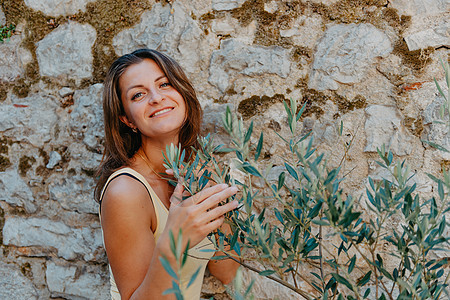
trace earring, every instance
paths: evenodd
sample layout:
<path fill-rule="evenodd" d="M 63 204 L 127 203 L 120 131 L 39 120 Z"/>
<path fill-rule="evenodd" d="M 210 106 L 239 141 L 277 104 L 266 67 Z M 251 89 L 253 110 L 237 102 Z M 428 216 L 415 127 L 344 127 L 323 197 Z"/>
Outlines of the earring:
<path fill-rule="evenodd" d="M 136 133 L 138 132 L 136 128 L 132 128 L 132 130 L 135 134 Z"/>

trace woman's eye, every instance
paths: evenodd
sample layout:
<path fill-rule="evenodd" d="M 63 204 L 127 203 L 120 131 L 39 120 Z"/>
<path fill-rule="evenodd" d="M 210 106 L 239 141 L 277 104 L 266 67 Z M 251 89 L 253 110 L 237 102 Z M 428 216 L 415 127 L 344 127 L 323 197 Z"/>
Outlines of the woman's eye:
<path fill-rule="evenodd" d="M 161 84 L 161 86 L 162 88 L 167 87 L 171 85 L 169 82 L 165 82 Z"/>
<path fill-rule="evenodd" d="M 143 93 L 139 92 L 135 94 L 134 94 L 131 99 L 132 100 L 134 100 L 142 96 L 142 94 Z"/>

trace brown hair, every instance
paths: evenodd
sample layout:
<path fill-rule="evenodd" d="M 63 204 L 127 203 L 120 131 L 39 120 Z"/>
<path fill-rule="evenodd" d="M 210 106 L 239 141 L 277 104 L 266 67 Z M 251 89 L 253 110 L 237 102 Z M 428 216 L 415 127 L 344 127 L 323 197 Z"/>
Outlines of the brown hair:
<path fill-rule="evenodd" d="M 119 79 L 128 67 L 139 63 L 146 59 L 151 59 L 160 67 L 167 77 L 170 83 L 182 96 L 186 104 L 186 118 L 179 132 L 179 141 L 182 147 L 189 155 L 192 147 L 198 148 L 197 135 L 199 134 L 202 117 L 202 110 L 194 89 L 184 72 L 177 62 L 171 58 L 157 51 L 149 49 L 140 49 L 128 54 L 124 55 L 115 60 L 109 69 L 104 82 L 103 101 L 103 105 L 105 136 L 105 147 L 102 161 L 97 171 L 98 181 L 94 192 L 95 200 L 100 201 L 101 191 L 109 176 L 117 169 L 124 166 L 129 165 L 131 158 L 141 146 L 141 137 L 139 132 L 135 133 L 130 128 L 120 121 L 119 117 L 125 115 L 119 83 Z"/>

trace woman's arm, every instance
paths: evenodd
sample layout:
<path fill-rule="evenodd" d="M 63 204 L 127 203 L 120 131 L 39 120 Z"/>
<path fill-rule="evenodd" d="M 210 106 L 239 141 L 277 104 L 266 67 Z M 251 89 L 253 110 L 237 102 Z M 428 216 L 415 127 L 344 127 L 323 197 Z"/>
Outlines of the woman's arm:
<path fill-rule="evenodd" d="M 220 260 L 211 260 L 208 264 L 208 268 L 211 274 L 217 278 L 224 284 L 229 284 L 234 279 L 237 270 L 240 264 L 235 261 L 231 259 L 222 259 Z M 223 224 L 219 229 L 226 234 L 231 233 L 231 227 L 227 224 Z M 237 253 L 233 250 L 229 250 L 225 250 L 230 254 L 230 251 L 234 258 L 238 258 Z M 217 251 L 214 256 L 221 256 L 225 255 L 222 251 Z"/>
<path fill-rule="evenodd" d="M 200 242 L 208 234 L 222 225 L 225 213 L 237 207 L 237 201 L 218 206 L 216 205 L 236 193 L 237 189 L 226 185 L 214 185 L 181 202 L 176 199 L 181 199 L 183 189 L 181 183 L 177 186 L 171 199 L 171 205 L 166 226 L 157 243 L 155 242 L 151 226 L 155 219 L 154 210 L 146 190 L 140 183 L 129 177 L 122 176 L 113 180 L 108 187 L 102 202 L 102 225 L 104 233 L 105 245 L 112 271 L 121 295 L 122 299 L 173 299 L 173 295 L 162 296 L 163 291 L 171 287 L 172 280 L 160 263 L 159 258 L 161 254 L 165 254 L 175 269 L 176 265 L 169 246 L 169 232 L 178 233 L 181 227 L 183 231 L 183 248 L 189 239 L 192 247 Z"/>
<path fill-rule="evenodd" d="M 143 287 L 145 287 L 147 299 L 174 299 L 173 295 L 162 298 L 162 292 L 171 287 L 171 279 L 160 263 L 158 258 L 165 245 L 160 243 L 157 247 L 152 230 L 152 222 L 156 221 L 153 205 L 145 188 L 141 183 L 127 176 L 121 176 L 111 181 L 105 193 L 102 203 L 102 225 L 106 250 L 112 271 L 122 299 L 141 298 Z M 170 255 L 167 259 L 174 259 Z M 170 251 L 162 253 L 170 254 Z"/>

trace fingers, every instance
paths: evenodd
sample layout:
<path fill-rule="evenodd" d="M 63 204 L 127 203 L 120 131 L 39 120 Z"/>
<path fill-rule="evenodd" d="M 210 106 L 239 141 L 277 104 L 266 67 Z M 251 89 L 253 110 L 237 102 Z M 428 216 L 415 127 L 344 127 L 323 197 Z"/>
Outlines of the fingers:
<path fill-rule="evenodd" d="M 197 204 L 201 203 L 205 200 L 214 195 L 219 194 L 223 191 L 231 188 L 226 184 L 218 184 L 211 187 L 206 188 L 194 195 L 190 198 L 193 204 Z M 238 191 L 236 187 L 230 187 L 236 190 L 235 192 L 230 195 L 234 194 Z M 230 196 L 228 196 L 222 199 L 223 200 Z"/>
<path fill-rule="evenodd" d="M 201 209 L 208 210 L 213 208 L 223 201 L 237 193 L 238 189 L 234 186 L 225 189 L 212 195 L 206 199 L 201 202 L 200 205 Z"/>
<path fill-rule="evenodd" d="M 204 214 L 205 221 L 208 222 L 221 218 L 228 212 L 233 210 L 238 207 L 239 204 L 237 200 L 230 202 L 220 206 L 217 206 L 211 209 Z"/>
<path fill-rule="evenodd" d="M 225 218 L 222 216 L 206 224 L 204 230 L 209 233 L 212 232 L 220 227 L 223 223 Z"/>
<path fill-rule="evenodd" d="M 177 205 L 181 202 L 183 197 L 184 187 L 182 183 L 182 181 L 178 181 L 178 182 L 170 199 L 171 205 Z"/>

